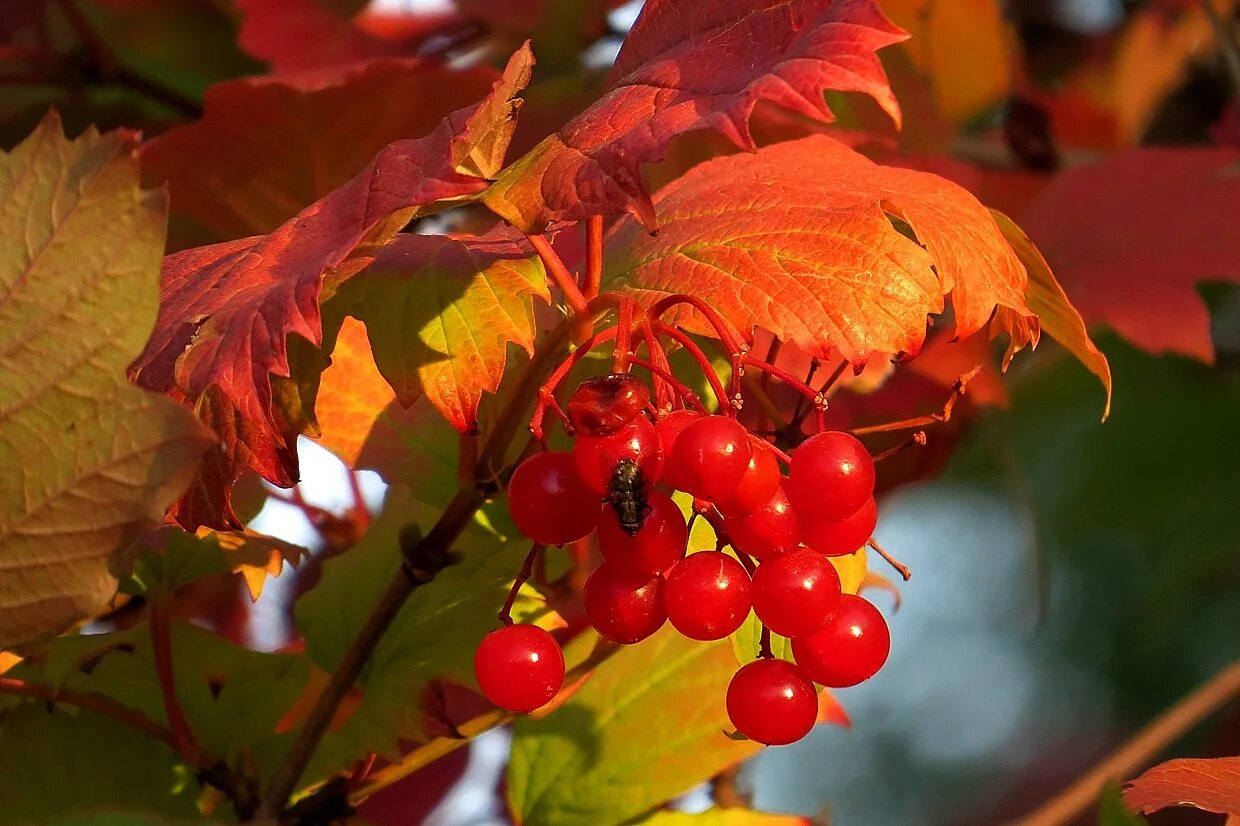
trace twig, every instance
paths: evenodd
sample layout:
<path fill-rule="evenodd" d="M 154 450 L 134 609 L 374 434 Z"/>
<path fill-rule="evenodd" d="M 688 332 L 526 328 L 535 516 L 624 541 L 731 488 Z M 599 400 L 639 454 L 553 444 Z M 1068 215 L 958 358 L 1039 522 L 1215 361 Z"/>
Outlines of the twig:
<path fill-rule="evenodd" d="M 1240 693 L 1240 661 L 1236 661 L 1185 697 L 1149 724 L 1063 791 L 1024 817 L 1012 822 L 1011 826 L 1059 826 L 1073 820 L 1096 800 L 1108 782 L 1127 780 L 1157 755 L 1208 716 Z"/>
<path fill-rule="evenodd" d="M 878 454 L 874 455 L 872 461 L 876 463 L 892 457 L 913 446 L 925 446 L 927 443 L 927 437 L 924 430 L 919 430 L 906 440 Z"/>
<path fill-rule="evenodd" d="M 573 331 L 574 341 L 582 341 L 589 336 L 589 332 L 592 322 L 588 301 L 572 275 L 545 236 L 539 235 L 526 235 L 527 239 L 538 255 L 552 281 L 561 291 L 572 312 L 574 322 Z"/>
<path fill-rule="evenodd" d="M 593 299 L 599 295 L 601 284 L 603 257 L 603 242 L 604 220 L 602 215 L 590 217 L 587 221 L 587 264 L 583 282 L 583 293 L 587 300 Z"/>
<path fill-rule="evenodd" d="M 905 429 L 917 428 L 950 421 L 954 405 L 966 392 L 967 385 L 982 369 L 981 365 L 977 365 L 969 371 L 958 378 L 954 384 L 948 399 L 939 413 L 878 425 L 854 428 L 849 431 L 854 436 Z"/>
<path fill-rule="evenodd" d="M 423 540 L 415 540 L 407 533 L 402 536 L 402 552 L 407 560 L 380 598 L 309 713 L 295 741 L 276 768 L 259 808 L 260 817 L 274 818 L 279 814 L 303 773 L 343 698 L 354 683 L 388 627 L 411 594 L 451 560 L 450 547 L 470 522 L 485 499 L 485 492 L 476 487 L 460 489 Z M 550 369 L 567 339 L 568 325 L 560 324 L 544 339 L 535 358 L 528 363 L 512 395 L 498 415 L 492 432 L 478 459 L 477 475 L 497 475 L 528 408 L 533 402 L 542 377 Z"/>
<path fill-rule="evenodd" d="M 149 624 L 154 666 L 173 740 L 174 748 L 186 762 L 192 764 L 201 752 L 177 697 L 172 657 L 170 627 L 170 614 L 167 594 L 153 594 L 149 604 Z"/>
<path fill-rule="evenodd" d="M 843 360 L 831 374 L 817 392 L 825 399 L 829 399 L 832 389 L 849 364 L 848 360 Z M 788 428 L 789 435 L 799 430 L 805 419 L 811 413 L 811 408 L 803 408 L 803 395 L 798 401 Z M 811 362 L 805 383 L 809 385 L 819 365 L 817 358 Z"/>
<path fill-rule="evenodd" d="M 0 677 L 0 693 L 43 699 L 52 702 L 61 703 L 104 715 L 146 734 L 179 752 L 173 732 L 140 712 L 104 695 L 91 692 L 83 692 L 6 677 Z M 204 762 L 200 753 L 190 765 L 200 767 Z"/>
<path fill-rule="evenodd" d="M 909 581 L 912 575 L 910 569 L 902 563 L 895 559 L 872 538 L 867 541 L 867 545 L 875 551 L 890 565 L 899 573 L 904 581 Z"/>
<path fill-rule="evenodd" d="M 484 499 L 480 490 L 460 490 L 425 538 L 416 537 L 414 530 L 402 532 L 401 547 L 404 563 L 382 595 L 311 709 L 294 742 L 273 774 L 258 811 L 259 818 L 274 818 L 279 815 L 327 730 L 338 706 L 352 686 L 400 609 L 415 590 L 433 579 L 439 571 L 456 561 L 450 547 L 472 519 Z"/>

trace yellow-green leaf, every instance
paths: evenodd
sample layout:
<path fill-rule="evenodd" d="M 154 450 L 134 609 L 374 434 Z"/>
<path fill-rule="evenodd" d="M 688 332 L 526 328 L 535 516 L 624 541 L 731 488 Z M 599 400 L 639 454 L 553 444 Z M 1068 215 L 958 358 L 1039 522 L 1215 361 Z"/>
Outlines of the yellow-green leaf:
<path fill-rule="evenodd" d="M 135 132 L 118 131 L 102 135 L 91 129 L 73 141 L 66 140 L 54 113 L 9 154 L 0 154 L 0 480 L 0 647 L 16 646 L 61 631 L 101 608 L 117 588 L 109 563 L 145 521 L 158 519 L 189 482 L 195 459 L 214 439 L 190 414 L 170 400 L 129 386 L 125 366 L 139 353 L 155 322 L 166 215 L 165 193 L 139 189 Z"/>

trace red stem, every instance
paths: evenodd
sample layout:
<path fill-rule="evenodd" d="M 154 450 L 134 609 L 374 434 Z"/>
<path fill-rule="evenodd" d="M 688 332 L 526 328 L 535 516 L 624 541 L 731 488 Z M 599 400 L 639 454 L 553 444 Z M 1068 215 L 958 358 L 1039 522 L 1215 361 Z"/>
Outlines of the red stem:
<path fill-rule="evenodd" d="M 532 575 L 536 559 L 546 546 L 539 543 L 534 543 L 531 548 L 514 580 L 503 606 L 498 615 L 499 620 L 506 626 L 512 625 L 514 621 L 511 616 L 511 612 L 518 594 L 522 586 Z"/>
<path fill-rule="evenodd" d="M 671 366 L 666 352 L 653 330 L 649 318 L 644 318 L 639 327 L 639 331 L 646 344 L 651 362 L 671 375 Z M 654 385 L 656 407 L 663 409 L 671 409 L 677 397 L 666 382 L 661 380 L 655 380 Z"/>
<path fill-rule="evenodd" d="M 526 235 L 527 239 L 538 255 L 552 281 L 561 290 L 574 316 L 573 337 L 575 341 L 584 339 L 588 334 L 592 321 L 589 309 L 589 303 L 571 274 L 546 237 L 541 235 Z"/>
<path fill-rule="evenodd" d="M 819 430 L 825 429 L 824 413 L 825 399 L 820 393 L 785 370 L 749 355 L 742 355 L 740 360 L 743 365 L 751 365 L 769 373 L 800 392 L 804 397 L 810 401 L 816 412 Z"/>
<path fill-rule="evenodd" d="M 872 538 L 867 541 L 867 545 L 874 550 L 890 565 L 899 573 L 904 581 L 910 580 L 912 575 L 910 569 L 905 565 L 894 558 Z"/>
<path fill-rule="evenodd" d="M 721 413 L 734 416 L 737 412 L 730 402 L 727 392 L 706 355 L 696 343 L 685 333 L 665 323 L 657 321 L 653 325 L 657 332 L 670 338 L 687 350 L 699 365 L 708 381 L 718 401 Z"/>
<path fill-rule="evenodd" d="M 850 429 L 852 435 L 860 435 L 921 427 L 950 421 L 955 403 L 966 393 L 966 387 L 969 381 L 977 375 L 982 369 L 980 364 L 966 373 L 961 375 L 954 384 L 948 399 L 939 413 L 877 425 Z"/>
<path fill-rule="evenodd" d="M 603 260 L 603 248 L 604 218 L 600 215 L 590 217 L 587 221 L 587 263 L 583 287 L 583 292 L 586 299 L 591 300 L 598 296 L 600 292 Z"/>
<path fill-rule="evenodd" d="M 542 424 L 547 407 L 551 407 L 571 431 L 571 424 L 554 399 L 554 391 L 575 364 L 597 345 L 617 337 L 617 327 L 611 327 L 600 332 L 582 342 L 569 356 L 564 359 L 538 391 L 538 401 L 529 426 L 531 432 L 540 442 L 544 441 Z"/>
<path fill-rule="evenodd" d="M 635 302 L 627 299 L 620 302 L 618 309 L 617 340 L 613 362 L 613 373 L 624 373 L 628 372 L 630 361 L 633 355 L 632 336 L 633 319 L 636 307 Z"/>
<path fill-rule="evenodd" d="M 688 305 L 703 315 L 715 330 L 719 338 L 727 348 L 730 355 L 734 356 L 745 352 L 746 348 L 740 346 L 723 318 L 700 298 L 684 294 L 672 294 L 661 299 L 652 306 L 649 311 L 649 317 L 657 321 L 668 310 L 679 305 Z"/>
<path fill-rule="evenodd" d="M 687 401 L 699 412 L 706 413 L 706 408 L 694 392 L 668 372 L 647 360 L 633 357 L 630 362 L 649 371 L 672 387 L 681 398 Z"/>
<path fill-rule="evenodd" d="M 192 762 L 200 752 L 176 694 L 171 645 L 171 623 L 168 596 L 164 594 L 154 594 L 149 604 L 149 621 L 154 665 L 162 696 L 165 711 L 169 724 L 174 748 L 188 762 Z"/>

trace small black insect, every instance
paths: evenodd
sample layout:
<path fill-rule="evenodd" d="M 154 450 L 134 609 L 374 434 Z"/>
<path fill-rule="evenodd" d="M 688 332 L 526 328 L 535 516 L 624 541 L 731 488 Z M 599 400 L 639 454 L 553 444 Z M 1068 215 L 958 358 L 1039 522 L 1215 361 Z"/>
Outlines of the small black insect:
<path fill-rule="evenodd" d="M 650 509 L 646 499 L 645 482 L 640 468 L 637 463 L 629 459 L 623 459 L 616 465 L 611 477 L 607 499 L 616 514 L 620 527 L 632 536 L 639 531 L 646 515 Z"/>

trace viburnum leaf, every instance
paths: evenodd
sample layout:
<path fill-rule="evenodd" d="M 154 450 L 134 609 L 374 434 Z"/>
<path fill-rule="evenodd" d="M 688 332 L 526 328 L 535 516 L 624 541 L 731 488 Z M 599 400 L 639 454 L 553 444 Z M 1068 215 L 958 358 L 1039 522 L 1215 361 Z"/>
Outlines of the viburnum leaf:
<path fill-rule="evenodd" d="M 1122 792 L 1125 804 L 1142 813 L 1149 814 L 1170 806 L 1190 806 L 1210 812 L 1240 815 L 1240 757 L 1206 759 L 1196 758 L 1174 759 L 1155 766 L 1127 784 Z"/>
<path fill-rule="evenodd" d="M 316 439 L 354 469 L 371 469 L 380 473 L 387 482 L 406 484 L 417 500 L 430 505 L 445 506 L 459 488 L 457 434 L 423 396 L 407 409 L 398 403 L 391 387 L 375 366 L 364 325 L 355 319 L 345 317 L 331 355 L 331 363 L 322 375 L 316 413 L 320 433 Z"/>
<path fill-rule="evenodd" d="M 1214 359 L 1207 308 L 1194 286 L 1202 281 L 1240 282 L 1240 247 L 1236 246 L 1233 217 L 1240 208 L 1240 152 L 1225 148 L 1143 148 L 1117 153 L 1093 165 L 1072 168 L 1058 175 L 1028 210 L 1022 222 L 1031 237 L 1037 242 L 1089 324 L 1104 324 L 1150 353 L 1177 352 L 1212 364 Z"/>
<path fill-rule="evenodd" d="M 433 581 L 420 587 L 404 606 L 370 660 L 360 680 L 362 703 L 341 726 L 326 737 L 306 777 L 319 777 L 342 768 L 371 750 L 394 757 L 399 738 L 416 738 L 423 733 L 421 694 L 433 678 L 445 678 L 462 685 L 473 686 L 473 653 L 479 640 L 497 625 L 496 614 L 530 545 L 526 540 L 513 541 L 494 532 L 480 519 L 467 529 L 455 546 L 464 556 L 459 563 L 443 570 Z M 412 521 L 429 528 L 439 511 L 417 502 L 402 487 L 391 487 L 381 513 L 359 543 L 343 555 L 325 563 L 323 580 L 296 603 L 295 616 L 310 658 L 326 671 L 334 670 L 364 622 L 372 605 L 401 564 L 398 536 L 401 526 Z M 513 612 L 518 621 L 537 621 L 555 626 L 563 623 L 535 590 L 528 585 L 523 587 Z"/>
<path fill-rule="evenodd" d="M 55 817 L 110 808 L 137 808 L 187 820 L 197 819 L 196 784 L 186 782 L 170 748 L 138 730 L 104 716 L 84 711 L 75 713 L 63 704 L 53 709 L 42 703 L 30 703 L 6 713 L 0 721 L 0 797 L 4 802 L 4 818 L 10 822 L 49 823 Z"/>
<path fill-rule="evenodd" d="M 1074 307 L 1050 269 L 1046 261 L 1025 233 L 1009 217 L 994 211 L 995 220 L 1024 265 L 1029 278 L 1026 300 L 1029 307 L 1036 315 L 1036 319 L 1026 318 L 1004 306 L 997 309 L 996 327 L 1010 331 L 1010 344 L 1004 358 L 1005 368 L 1018 350 L 1030 341 L 1037 341 L 1039 328 L 1058 341 L 1102 382 L 1106 393 L 1103 421 L 1109 416 L 1112 391 L 1111 371 L 1106 358 L 1091 339 L 1079 311 Z"/>
<path fill-rule="evenodd" d="M 879 166 L 824 134 L 702 163 L 659 192 L 654 204 L 660 218 L 660 232 L 652 236 L 633 218 L 622 219 L 610 233 L 604 278 L 609 287 L 634 294 L 646 303 L 673 293 L 690 293 L 707 301 L 741 332 L 760 327 L 818 357 L 840 356 L 861 364 L 875 354 L 916 354 L 925 338 L 928 317 L 944 310 L 944 297 L 950 295 L 958 338 L 985 327 L 1000 306 L 1025 319 L 1035 337 L 1038 323 L 1024 300 L 1028 280 L 1023 266 L 989 212 L 961 187 L 927 172 Z M 685 311 L 675 318 L 695 333 L 713 334 L 703 318 Z M 893 220 L 909 227 L 917 243 L 898 230 Z"/>
<path fill-rule="evenodd" d="M 648 0 L 618 55 L 609 81 L 599 100 L 512 165 L 483 197 L 488 206 L 515 226 L 539 233 L 550 221 L 629 211 L 653 229 L 657 218 L 641 181 L 641 164 L 662 160 L 673 137 L 693 130 L 712 129 L 744 149 L 755 147 L 747 123 L 755 105 L 763 99 L 817 121 L 830 122 L 834 118 L 823 97 L 824 89 L 868 93 L 898 123 L 899 110 L 875 51 L 904 39 L 905 35 L 882 16 L 873 0 L 787 0 L 756 4 L 749 0 L 721 0 L 709 4 L 687 0 Z"/>
<path fill-rule="evenodd" d="M 232 239 L 271 232 L 302 209 L 347 181 L 389 142 L 428 134 L 449 114 L 484 97 L 497 75 L 484 65 L 454 70 L 437 61 L 386 59 L 329 70 L 246 78 L 217 85 L 206 91 L 203 118 L 158 136 L 142 146 L 142 171 L 147 185 L 169 182 L 176 235 L 198 243 Z M 383 105 L 387 101 L 418 101 L 418 105 Z"/>
<path fill-rule="evenodd" d="M 369 265 L 375 251 L 415 216 L 446 202 L 473 197 L 487 185 L 476 173 L 487 170 L 511 133 L 518 104 L 515 97 L 528 80 L 532 59 L 527 45 L 514 55 L 504 75 L 480 105 L 454 112 L 426 137 L 390 143 L 357 176 L 299 213 L 271 234 L 190 250 L 169 257 L 165 262 L 159 320 L 146 349 L 131 367 L 131 377 L 141 386 L 165 392 L 199 412 L 225 443 L 204 462 L 192 493 L 176 507 L 176 518 L 185 526 L 240 527 L 227 501 L 227 490 L 245 468 L 252 468 L 273 483 L 288 486 L 298 479 L 294 440 L 303 427 L 274 406 L 271 376 L 290 375 L 288 336 L 293 333 L 317 345 L 323 333 L 319 302 L 325 272 L 343 279 Z"/>
<path fill-rule="evenodd" d="M 459 431 L 475 427 L 477 408 L 483 392 L 495 392 L 502 377 L 509 343 L 515 343 L 532 354 L 535 331 L 532 296 L 549 300 L 544 269 L 539 259 L 518 233 L 500 230 L 481 237 L 462 236 L 402 235 L 381 251 L 367 270 L 346 283 L 339 294 L 349 313 L 365 322 L 376 365 L 394 389 L 400 402 L 407 407 L 423 396 Z"/>
<path fill-rule="evenodd" d="M 727 641 L 704 643 L 681 638 L 670 626 L 638 645 L 624 648 L 608 659 L 567 703 L 543 719 L 518 718 L 513 727 L 514 736 L 508 774 L 508 798 L 516 821 L 547 826 L 607 826 L 624 822 L 687 790 L 759 750 L 755 742 L 731 740 L 726 733 L 732 731 L 723 698 L 737 664 Z"/>
<path fill-rule="evenodd" d="M 0 479 L 0 568 L 0 649 L 59 632 L 101 608 L 117 589 L 109 564 L 149 521 L 158 519 L 189 482 L 196 457 L 214 441 L 210 433 L 169 400 L 128 385 L 125 366 L 140 350 L 156 317 L 156 288 L 166 212 L 165 196 L 138 188 L 137 135 L 123 130 L 102 135 L 91 129 L 74 141 L 65 140 L 58 117 L 52 114 L 13 152 L 0 155 Z"/>

